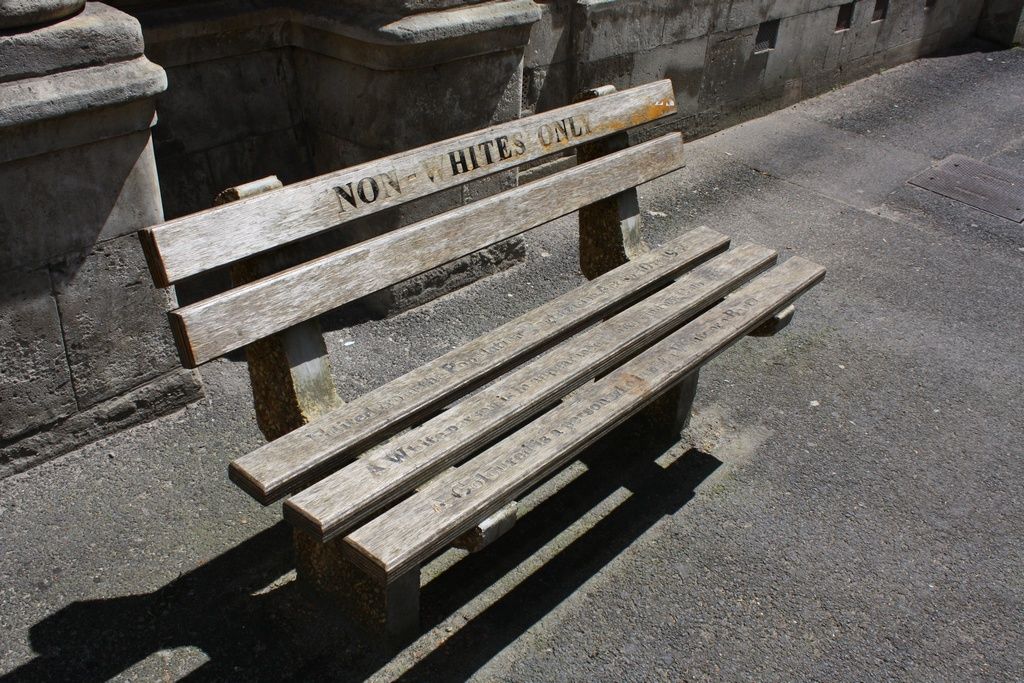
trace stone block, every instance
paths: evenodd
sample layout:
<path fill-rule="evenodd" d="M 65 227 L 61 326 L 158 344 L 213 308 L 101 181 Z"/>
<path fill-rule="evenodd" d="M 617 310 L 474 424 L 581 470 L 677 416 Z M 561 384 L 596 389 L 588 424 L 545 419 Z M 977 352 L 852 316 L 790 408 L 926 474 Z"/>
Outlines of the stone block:
<path fill-rule="evenodd" d="M 937 20 L 929 23 L 928 29 L 930 34 L 943 31 L 946 35 L 942 43 L 947 46 L 966 40 L 975 34 L 981 20 L 982 13 L 986 5 L 985 0 L 963 0 L 956 4 L 954 13 L 951 22 L 944 26 Z M 1024 39 L 1024 33 L 1020 32 L 1024 23 L 1024 14 L 1022 14 L 1021 22 L 1018 26 L 1018 42 Z M 938 19 L 942 19 L 944 13 L 937 13 Z M 936 8 L 942 7 L 940 3 Z"/>
<path fill-rule="evenodd" d="M 966 38 L 974 35 L 981 20 L 983 10 L 988 6 L 987 0 L 962 0 L 956 3 L 947 3 L 939 2 L 928 12 L 927 34 L 949 31 L 951 29 L 957 29 L 950 34 Z"/>
<path fill-rule="evenodd" d="M 215 194 L 225 189 L 275 174 L 285 185 L 310 177 L 312 165 L 308 155 L 308 147 L 296 129 L 290 128 L 269 133 L 254 134 L 208 150 L 207 154 L 210 183 L 216 190 Z M 198 210 L 210 207 L 213 197 L 208 197 L 204 206 L 193 209 Z"/>
<path fill-rule="evenodd" d="M 842 40 L 839 50 L 838 65 L 844 65 L 854 63 L 874 53 L 877 40 L 886 21 L 872 21 L 874 2 L 859 2 L 855 5 L 851 28 L 839 34 Z"/>
<path fill-rule="evenodd" d="M 166 78 L 163 70 L 143 57 L 102 65 L 73 69 L 43 76 L 19 79 L 0 83 L 0 128 L 12 128 L 46 120 L 58 119 L 81 113 L 148 99 L 166 88 Z M 0 157 L 11 158 L 7 153 L 0 152 Z"/>
<path fill-rule="evenodd" d="M 166 291 L 154 288 L 137 237 L 130 235 L 99 243 L 85 258 L 70 258 L 54 268 L 54 281 L 76 396 L 80 408 L 85 408 L 127 391 L 180 366 L 165 314 L 172 304 Z"/>
<path fill-rule="evenodd" d="M 507 51 L 522 52 L 528 40 L 531 25 L 541 17 L 538 5 L 532 0 L 495 0 L 439 11 L 430 11 L 398 16 L 369 12 L 346 3 L 305 4 L 290 13 L 289 44 L 307 51 L 366 67 L 379 72 L 402 71 L 438 66 Z"/>
<path fill-rule="evenodd" d="M 934 12 L 930 9 L 925 8 L 924 3 L 890 3 L 888 14 L 885 20 L 881 23 L 876 42 L 875 51 L 885 51 L 919 39 L 930 32 L 927 26 L 929 19 L 935 17 L 940 12 Z"/>
<path fill-rule="evenodd" d="M 47 270 L 37 270 L 32 272 L 10 271 L 0 276 L 0 289 L 3 293 L 0 303 L 0 428 L 0 442 L 7 441 L 29 430 L 46 424 L 74 412 L 76 407 L 56 303 L 51 293 L 50 279 Z"/>
<path fill-rule="evenodd" d="M 578 60 L 595 61 L 619 55 L 633 54 L 707 35 L 713 31 L 723 3 L 712 0 L 584 0 L 578 5 L 576 22 L 575 49 Z"/>
<path fill-rule="evenodd" d="M 169 152 L 157 151 L 156 164 L 161 184 L 161 194 L 165 218 L 169 220 L 210 207 L 215 196 L 227 186 L 216 186 L 212 178 L 206 150 L 174 154 Z"/>
<path fill-rule="evenodd" d="M 556 0 L 552 2 L 538 4 L 540 19 L 531 27 L 524 60 L 526 68 L 544 67 L 565 61 L 571 57 L 570 50 L 573 38 L 572 31 L 572 18 L 573 4 L 567 0 Z"/>
<path fill-rule="evenodd" d="M 277 49 L 175 67 L 167 70 L 168 91 L 156 99 L 160 118 L 153 132 L 159 154 L 178 154 L 213 148 L 248 137 L 290 129 L 296 124 L 298 111 L 297 94 L 293 70 L 286 50 Z"/>
<path fill-rule="evenodd" d="M 525 69 L 523 76 L 524 81 L 522 111 L 523 116 L 542 112 L 568 104 L 574 99 L 574 75 L 576 71 L 575 64 L 571 62 L 561 62 L 561 63 Z"/>
<path fill-rule="evenodd" d="M 606 85 L 612 85 L 620 90 L 628 87 L 632 80 L 636 56 L 632 54 L 623 54 L 589 62 L 583 61 L 576 63 L 575 68 L 576 73 L 575 78 L 576 90 L 583 91 Z"/>
<path fill-rule="evenodd" d="M 0 165 L 0 188 L 4 188 L 0 211 L 5 227 L 0 233 L 0 272 L 15 268 L 32 268 L 44 265 L 72 253 L 86 251 L 99 240 L 135 232 L 162 219 L 158 184 L 148 132 L 144 131 L 14 161 Z"/>
<path fill-rule="evenodd" d="M 578 75 L 576 80 L 581 90 L 607 84 L 615 85 L 617 89 L 621 90 L 666 78 L 672 80 L 680 112 L 696 111 L 699 107 L 698 98 L 705 69 L 708 45 L 708 39 L 704 37 L 655 48 L 634 54 L 617 56 L 578 65 Z"/>
<path fill-rule="evenodd" d="M 967 38 L 973 33 L 972 27 L 977 26 L 983 5 L 983 0 L 963 0 L 957 3 L 938 3 L 929 9 L 919 3 L 891 3 L 886 19 L 880 22 L 874 52 L 888 52 L 890 56 L 889 63 L 900 63 L 898 55 L 907 55 L 903 62 L 929 53 L 926 44 L 940 46 L 951 44 Z M 923 40 L 941 33 L 941 38 L 937 41 Z M 910 47 L 901 51 L 897 48 L 917 44 L 917 49 Z"/>
<path fill-rule="evenodd" d="M 291 26 L 287 8 L 280 2 L 264 2 L 254 3 L 243 0 L 169 3 L 148 1 L 114 0 L 113 4 L 138 17 L 143 26 L 146 55 L 167 70 L 181 66 L 270 51 L 276 49 L 290 47 Z"/>
<path fill-rule="evenodd" d="M 703 37 L 664 46 L 637 55 L 632 73 L 631 82 L 633 86 L 664 78 L 671 78 L 680 114 L 684 115 L 695 112 L 699 109 L 699 97 L 708 49 L 708 39 Z"/>
<path fill-rule="evenodd" d="M 735 0 L 729 4 L 727 20 L 719 26 L 719 30 L 729 32 L 756 26 L 763 22 L 788 17 L 792 17 L 810 11 L 814 0 Z"/>
<path fill-rule="evenodd" d="M 715 34 L 710 37 L 699 103 L 699 109 L 714 109 L 726 107 L 731 103 L 747 101 L 757 96 L 752 94 L 760 91 L 762 79 L 772 52 L 753 53 L 757 30 L 755 26 L 734 31 Z"/>
<path fill-rule="evenodd" d="M 64 21 L 45 25 L 34 29 L 12 32 L 0 40 L 0 82 L 39 76 L 66 70 L 129 59 L 143 54 L 143 43 L 141 29 L 136 19 L 99 2 L 91 2 L 77 15 Z"/>
<path fill-rule="evenodd" d="M 28 469 L 83 445 L 113 433 L 172 412 L 202 397 L 202 386 L 197 373 L 179 368 L 129 392 L 93 407 L 73 414 L 50 425 L 47 429 L 34 432 L 10 443 L 0 443 L 0 479 Z"/>
<path fill-rule="evenodd" d="M 5 0 L 0 6 L 0 29 L 23 27 L 61 19 L 81 10 L 85 4 L 85 0 Z"/>
<path fill-rule="evenodd" d="M 727 7 L 721 22 L 716 26 L 719 31 L 730 31 L 757 25 L 763 22 L 829 9 L 837 16 L 839 6 L 845 4 L 851 0 L 733 0 Z M 853 0 L 865 4 L 874 0 Z"/>
<path fill-rule="evenodd" d="M 206 150 L 181 153 L 158 153 L 157 162 L 161 181 L 165 215 L 169 219 L 210 208 L 215 196 L 223 190 L 262 177 L 276 175 L 286 184 L 307 178 L 314 174 L 309 155 L 310 147 L 297 129 L 288 129 L 271 133 L 249 136 Z"/>
<path fill-rule="evenodd" d="M 461 6 L 479 4 L 489 0 L 347 0 L 354 6 L 381 12 L 404 15 L 422 12 L 449 9 Z"/>
<path fill-rule="evenodd" d="M 776 47 L 769 55 L 761 86 L 764 91 L 773 92 L 784 90 L 789 82 L 802 79 L 826 68 L 829 55 L 837 53 L 842 41 L 843 35 L 835 33 L 836 9 L 825 9 L 798 15 L 780 20 L 778 39 Z"/>
<path fill-rule="evenodd" d="M 296 70 L 302 85 L 301 99 L 305 110 L 303 120 L 312 128 L 322 130 L 342 140 L 352 140 L 362 147 L 390 153 L 406 150 L 518 117 L 521 111 L 522 89 L 522 52 L 507 51 L 447 64 L 443 67 L 381 72 L 309 52 L 296 53 Z"/>

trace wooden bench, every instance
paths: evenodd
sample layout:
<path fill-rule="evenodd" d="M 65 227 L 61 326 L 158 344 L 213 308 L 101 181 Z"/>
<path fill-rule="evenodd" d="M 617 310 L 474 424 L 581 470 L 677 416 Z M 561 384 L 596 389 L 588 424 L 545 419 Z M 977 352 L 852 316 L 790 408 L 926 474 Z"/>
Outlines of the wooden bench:
<path fill-rule="evenodd" d="M 677 439 L 689 416 L 700 367 L 745 334 L 774 334 L 790 320 L 793 300 L 824 277 L 824 269 L 797 256 L 776 267 L 776 252 L 750 243 L 730 249 L 728 237 L 700 227 L 652 251 L 641 240 L 637 186 L 683 166 L 683 139 L 677 132 L 631 146 L 626 131 L 676 112 L 669 80 L 619 92 L 604 87 L 561 109 L 503 124 L 283 188 L 273 177 L 226 191 L 212 209 L 144 230 L 141 236 L 154 279 L 161 287 L 230 263 L 236 287 L 169 313 L 184 366 L 194 367 L 236 349 L 245 347 L 259 425 L 270 442 L 230 464 L 229 477 L 264 506 L 284 498 L 284 516 L 294 524 L 299 577 L 347 603 L 354 614 L 400 641 L 417 633 L 421 565 L 452 545 L 477 551 L 516 522 L 516 499 L 568 463 L 585 448 L 634 415 L 645 416 L 652 433 Z M 317 315 L 575 211 L 579 211 L 581 267 L 589 282 L 351 402 L 338 400 Z M 572 148 L 577 147 L 577 166 L 282 270 L 285 245 L 390 207 Z"/>

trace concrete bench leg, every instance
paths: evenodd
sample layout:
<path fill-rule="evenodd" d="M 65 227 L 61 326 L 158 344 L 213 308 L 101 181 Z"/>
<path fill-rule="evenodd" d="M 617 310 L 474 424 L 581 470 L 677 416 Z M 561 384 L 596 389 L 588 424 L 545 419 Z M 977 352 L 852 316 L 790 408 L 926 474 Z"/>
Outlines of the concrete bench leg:
<path fill-rule="evenodd" d="M 249 344 L 245 349 L 258 425 L 268 440 L 272 441 L 308 423 L 342 404 L 333 383 L 329 357 L 319 322 L 314 318 Z M 279 249 L 232 264 L 231 270 L 233 286 L 243 285 L 284 269 L 291 264 L 287 257 L 287 249 Z M 224 190 L 214 201 L 215 207 L 283 187 L 276 175 Z"/>
<path fill-rule="evenodd" d="M 580 255 L 581 270 L 587 279 L 593 279 L 649 250 L 641 235 L 641 212 L 636 188 L 631 188 L 625 192 L 579 209 Z M 617 435 L 640 440 L 641 444 L 653 447 L 663 447 L 675 442 L 688 424 L 699 373 L 695 371 L 615 431 Z M 629 136 L 625 131 L 606 138 L 579 146 L 577 153 L 578 162 L 583 163 L 625 148 L 629 146 Z M 578 101 L 604 96 L 616 91 L 613 86 L 603 86 L 577 95 Z"/>
<path fill-rule="evenodd" d="M 652 402 L 645 408 L 614 430 L 610 436 L 615 448 L 656 452 L 665 450 L 679 441 L 682 431 L 688 426 L 699 379 L 699 371 L 695 370 Z"/>
<path fill-rule="evenodd" d="M 396 649 L 409 643 L 419 635 L 420 572 L 418 567 L 385 585 L 372 580 L 342 554 L 340 540 L 323 543 L 302 531 L 294 530 L 294 541 L 298 579 L 305 585 L 340 604 L 346 615 L 373 635 L 382 638 L 389 649 Z"/>

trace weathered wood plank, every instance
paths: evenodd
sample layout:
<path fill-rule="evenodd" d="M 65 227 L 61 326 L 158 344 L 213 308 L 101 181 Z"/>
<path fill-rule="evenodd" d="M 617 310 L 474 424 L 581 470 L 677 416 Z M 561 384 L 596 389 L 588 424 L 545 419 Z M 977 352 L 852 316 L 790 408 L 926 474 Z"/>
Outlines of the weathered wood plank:
<path fill-rule="evenodd" d="M 485 389 L 415 429 L 368 451 L 354 462 L 287 500 L 284 508 L 285 516 L 294 524 L 325 540 L 338 536 L 416 487 L 560 400 L 577 387 L 607 371 L 693 317 L 775 262 L 776 252 L 754 245 L 746 245 L 706 262 L 671 285 L 608 320 L 576 336 L 493 383 Z"/>
<path fill-rule="evenodd" d="M 824 277 L 824 269 L 797 256 L 730 295 L 726 300 L 599 381 L 580 390 L 575 396 L 452 472 L 441 475 L 420 491 L 344 538 L 352 561 L 383 583 L 428 558 L 473 525 L 552 472 L 675 383 L 752 330 L 780 308 Z"/>
<path fill-rule="evenodd" d="M 682 164 L 683 142 L 680 134 L 671 134 L 436 216 L 174 311 L 170 315 L 177 338 L 184 344 L 180 354 L 194 366 L 359 297 L 408 278 L 559 217 L 606 196 L 646 182 L 679 168 Z"/>
<path fill-rule="evenodd" d="M 305 426 L 232 462 L 229 471 L 232 481 L 265 505 L 316 480 L 330 469 L 344 463 L 346 457 L 407 426 L 423 416 L 473 390 L 514 365 L 573 334 L 595 320 L 600 319 L 645 296 L 673 276 L 725 250 L 729 238 L 705 228 L 699 228 L 632 262 L 581 286 L 387 384 L 360 397 L 311 424 Z"/>
<path fill-rule="evenodd" d="M 563 149 L 672 114 L 677 110 L 670 81 L 665 79 L 593 101 L 579 103 L 481 130 L 301 182 L 261 197 L 252 198 L 233 206 L 216 208 L 164 223 L 140 232 L 155 283 L 162 287 L 181 279 L 335 227 L 340 224 L 481 177 L 509 169 Z"/>

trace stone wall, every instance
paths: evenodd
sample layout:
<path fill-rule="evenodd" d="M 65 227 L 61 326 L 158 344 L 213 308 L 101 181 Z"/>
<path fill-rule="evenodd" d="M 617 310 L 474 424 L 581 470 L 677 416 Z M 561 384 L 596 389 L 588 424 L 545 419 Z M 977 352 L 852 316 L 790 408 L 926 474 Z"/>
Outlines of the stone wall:
<path fill-rule="evenodd" d="M 154 132 L 165 214 L 172 218 L 206 208 L 221 189 L 273 174 L 287 183 L 517 117 L 521 115 L 522 61 L 530 26 L 540 15 L 532 0 L 468 3 L 453 0 L 367 3 L 310 2 L 288 3 L 223 1 L 210 3 L 119 2 L 143 21 L 148 56 L 167 70 L 169 86 L 157 101 L 161 119 Z M 377 316 L 413 305 L 517 261 L 524 254 L 521 240 L 515 239 L 360 302 Z M 415 202 L 310 241 L 304 252 L 310 255 L 335 249 L 516 183 L 514 172 Z M 214 273 L 179 285 L 179 299 L 188 303 L 226 285 L 225 277 Z"/>
<path fill-rule="evenodd" d="M 643 133 L 681 129 L 692 139 L 957 42 L 974 33 L 984 0 L 890 0 L 886 18 L 875 21 L 876 0 L 552 0 L 500 0 L 469 2 L 457 0 L 215 0 L 211 2 L 120 0 L 116 4 L 142 21 L 148 56 L 167 70 L 169 89 L 158 96 L 159 123 L 154 132 L 165 214 L 171 218 L 204 209 L 221 189 L 273 174 L 288 183 L 508 119 L 566 104 L 581 90 L 610 82 L 621 88 L 667 77 L 674 81 L 681 114 Z M 516 240 L 363 301 L 378 316 L 406 308 L 516 260 L 522 253 L 521 242 Z M 308 254 L 334 249 L 518 182 L 515 172 L 417 202 L 313 241 Z M 179 299 L 188 303 L 226 285 L 224 275 L 196 279 L 178 286 Z M 759 31 L 774 31 L 771 49 L 755 50 Z M 848 29 L 836 30 L 843 5 L 852 7 Z M 532 176 L 573 162 L 565 158 L 558 164 L 542 163 Z"/>
<path fill-rule="evenodd" d="M 985 7 L 979 22 L 978 35 L 983 38 L 1004 46 L 1024 45 L 1024 0 L 986 0 Z"/>
<path fill-rule="evenodd" d="M 470 2 L 455 0 L 326 1 L 218 0 L 211 2 L 163 2 L 159 0 L 122 0 L 114 3 L 142 20 L 149 58 L 166 68 L 170 87 L 157 100 L 162 119 L 154 134 L 166 216 L 173 217 L 205 208 L 220 189 L 274 173 L 286 183 L 522 113 L 541 111 L 569 102 L 574 92 L 607 82 L 623 87 L 664 77 L 674 80 L 683 115 L 670 125 L 695 137 L 955 43 L 974 32 L 984 0 L 890 0 L 887 18 L 873 22 L 876 0 L 699 0 L 504 0 Z M 754 54 L 756 37 L 763 23 L 778 20 L 775 49 Z M 836 32 L 837 17 L 844 3 L 854 7 L 850 30 Z M 509 90 L 519 82 L 521 97 L 514 103 Z"/>
<path fill-rule="evenodd" d="M 661 78 L 672 78 L 680 106 L 680 116 L 666 127 L 683 130 L 690 140 L 815 95 L 836 86 L 953 45 L 974 34 L 983 0 L 895 0 L 889 0 L 884 20 L 875 19 L 877 0 L 669 0 L 581 0 L 544 2 L 542 19 L 534 26 L 526 59 L 524 111 L 543 110 L 565 102 L 573 92 L 607 83 L 623 88 Z M 840 13 L 852 10 L 848 27 L 840 26 Z M 759 32 L 766 43 L 759 47 Z"/>
<path fill-rule="evenodd" d="M 607 83 L 623 87 L 665 77 L 673 79 L 683 111 L 670 125 L 694 138 L 958 42 L 974 33 L 985 0 L 889 0 L 886 18 L 874 20 L 878 0 L 556 0 L 545 1 L 371 0 L 326 1 L 238 0 L 169 3 L 156 0 L 123 0 L 114 3 L 142 19 L 149 57 L 168 71 L 169 88 L 157 101 L 162 119 L 155 132 L 165 211 L 169 218 L 204 208 L 220 189 L 275 172 L 285 183 L 515 115 L 545 110 L 568 102 L 579 90 Z M 849 29 L 836 31 L 843 4 L 853 6 Z M 759 30 L 774 35 L 773 49 L 755 50 Z M 519 102 L 512 102 L 506 90 L 521 81 Z M 1020 0 L 987 0 L 993 5 Z"/>
<path fill-rule="evenodd" d="M 163 71 L 145 58 L 138 21 L 101 3 L 24 2 L 3 5 L 0 21 L 6 31 L 0 41 L 0 389 L 0 477 L 17 472 L 112 431 L 172 410 L 201 395 L 197 377 L 181 369 L 164 321 L 169 297 L 151 286 L 135 231 L 162 219 L 158 182 L 149 130 L 154 120 L 154 96 L 166 86 Z"/>

